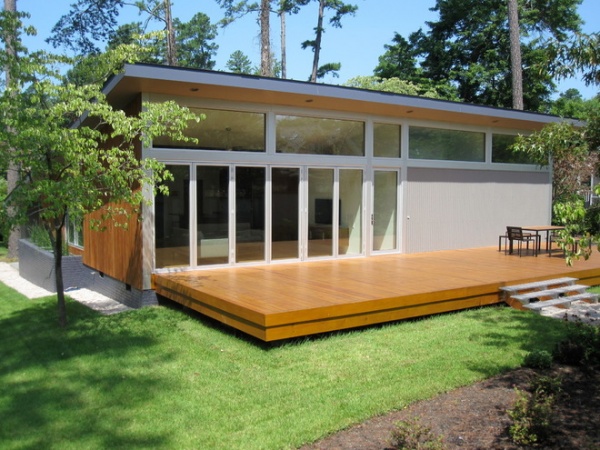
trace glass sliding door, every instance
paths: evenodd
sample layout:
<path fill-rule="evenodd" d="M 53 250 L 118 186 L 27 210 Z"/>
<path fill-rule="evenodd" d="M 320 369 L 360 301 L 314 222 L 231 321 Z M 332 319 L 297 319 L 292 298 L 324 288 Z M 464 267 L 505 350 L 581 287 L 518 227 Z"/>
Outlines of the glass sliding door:
<path fill-rule="evenodd" d="M 334 204 L 334 169 L 328 169 L 308 168 L 308 240 L 307 244 L 308 252 L 308 257 L 321 257 L 333 255 L 333 228 L 339 221 L 335 219 L 334 213 L 340 209 Z"/>
<path fill-rule="evenodd" d="M 362 230 L 363 218 L 363 171 L 359 169 L 340 169 L 339 174 L 339 200 L 338 204 L 339 210 L 338 216 L 340 219 L 338 226 L 338 255 L 358 255 L 362 253 L 362 240 L 363 234 Z"/>
<path fill-rule="evenodd" d="M 288 259 L 297 259 L 299 256 L 299 193 L 300 171 L 298 168 L 273 168 L 271 173 L 272 175 L 271 188 L 272 196 L 271 205 L 271 222 L 272 226 L 271 233 L 271 254 L 273 260 Z"/>
<path fill-rule="evenodd" d="M 166 165 L 167 170 L 173 175 L 174 179 L 168 182 L 169 195 L 157 194 L 155 198 L 155 262 L 156 268 L 190 266 L 190 211 L 189 207 L 190 191 L 190 167 L 186 165 Z"/>
<path fill-rule="evenodd" d="M 224 264 L 229 263 L 229 166 L 197 166 L 196 171 L 196 186 L 197 247 L 197 265 Z"/>
<path fill-rule="evenodd" d="M 236 262 L 251 262 L 264 261 L 265 257 L 265 193 L 266 171 L 264 167 L 236 167 L 235 187 L 236 197 L 236 206 L 235 210 L 236 220 L 235 224 L 236 248 Z"/>
<path fill-rule="evenodd" d="M 398 171 L 391 171 L 375 170 L 373 184 L 373 213 L 372 217 L 373 231 L 373 251 L 389 251 L 397 249 L 398 221 L 397 213 L 398 211 Z"/>

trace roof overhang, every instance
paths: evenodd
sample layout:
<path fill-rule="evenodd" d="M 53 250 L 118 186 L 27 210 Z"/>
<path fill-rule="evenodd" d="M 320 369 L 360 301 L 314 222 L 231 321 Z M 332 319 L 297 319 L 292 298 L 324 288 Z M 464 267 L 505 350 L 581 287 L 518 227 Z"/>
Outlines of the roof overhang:
<path fill-rule="evenodd" d="M 104 89 L 110 103 L 118 107 L 125 107 L 140 93 L 151 93 L 192 98 L 244 102 L 274 106 L 296 107 L 401 118 L 446 122 L 450 123 L 537 131 L 547 124 L 563 120 L 556 116 L 516 110 L 490 107 L 368 90 L 322 84 L 211 71 L 142 64 L 126 64 L 122 73 L 108 80 Z"/>

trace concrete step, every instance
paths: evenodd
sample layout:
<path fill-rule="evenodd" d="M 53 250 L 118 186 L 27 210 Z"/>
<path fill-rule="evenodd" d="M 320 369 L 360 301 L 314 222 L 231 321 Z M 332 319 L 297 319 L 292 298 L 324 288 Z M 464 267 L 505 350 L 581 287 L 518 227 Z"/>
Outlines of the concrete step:
<path fill-rule="evenodd" d="M 543 308 L 562 306 L 571 306 L 571 304 L 577 302 L 598 303 L 598 296 L 600 295 L 586 292 L 581 294 L 569 296 L 560 297 L 550 300 L 539 301 L 534 303 L 523 304 L 523 307 L 533 311 L 536 311 L 540 312 Z"/>
<path fill-rule="evenodd" d="M 509 298 L 520 301 L 525 306 L 533 300 L 540 301 L 546 301 L 560 297 L 573 296 L 577 294 L 583 294 L 590 288 L 587 285 L 573 284 L 571 285 L 543 290 L 533 291 L 523 294 L 519 294 L 511 295 Z"/>
<path fill-rule="evenodd" d="M 500 288 L 500 290 L 504 292 L 506 297 L 535 290 L 545 290 L 553 288 L 558 287 L 575 284 L 578 280 L 578 278 L 564 277 L 560 278 L 540 281 L 516 285 L 506 286 Z"/>

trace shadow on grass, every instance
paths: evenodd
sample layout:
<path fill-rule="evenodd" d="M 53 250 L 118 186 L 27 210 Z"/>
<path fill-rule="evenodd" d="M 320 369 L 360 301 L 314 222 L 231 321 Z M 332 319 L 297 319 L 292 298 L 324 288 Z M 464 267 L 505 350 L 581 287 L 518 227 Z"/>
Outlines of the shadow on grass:
<path fill-rule="evenodd" d="M 465 312 L 471 320 L 475 320 L 484 325 L 483 331 L 475 332 L 470 335 L 470 339 L 479 341 L 485 346 L 493 350 L 509 347 L 519 350 L 524 356 L 530 352 L 543 350 L 552 352 L 557 344 L 567 336 L 568 328 L 573 325 L 564 321 L 539 315 L 528 311 L 519 311 L 504 305 L 496 305 L 472 310 Z M 506 371 L 514 367 L 502 367 L 493 364 L 489 365 L 473 364 L 471 368 L 487 377 L 495 375 L 500 371 Z"/>
<path fill-rule="evenodd" d="M 165 446 L 171 437 L 134 422 L 139 421 L 134 411 L 153 407 L 153 392 L 161 388 L 161 379 L 150 371 L 139 377 L 139 362 L 132 368 L 131 358 L 140 360 L 140 353 L 144 354 L 143 365 L 150 368 L 153 362 L 152 349 L 157 340 L 141 326 L 130 326 L 134 321 L 128 321 L 126 315 L 103 317 L 75 302 L 68 302 L 69 327 L 64 330 L 58 327 L 56 319 L 56 299 L 52 297 L 39 301 L 29 302 L 28 306 L 16 308 L 0 319 L 0 434 L 0 448 L 43 448 L 47 447 L 98 448 L 120 447 L 125 448 L 149 448 Z"/>

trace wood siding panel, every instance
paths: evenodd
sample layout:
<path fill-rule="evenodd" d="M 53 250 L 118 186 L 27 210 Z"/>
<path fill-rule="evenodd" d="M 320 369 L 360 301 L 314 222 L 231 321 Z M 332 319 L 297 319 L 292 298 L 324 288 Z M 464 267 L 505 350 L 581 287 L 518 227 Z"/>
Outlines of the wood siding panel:
<path fill-rule="evenodd" d="M 83 263 L 92 268 L 117 280 L 130 285 L 137 289 L 144 289 L 143 278 L 142 227 L 137 215 L 133 214 L 127 221 L 125 228 L 116 226 L 109 220 L 103 222 L 103 231 L 94 231 L 89 228 L 89 217 L 97 220 L 101 219 L 102 209 L 89 215 L 83 229 L 84 237 Z M 131 101 L 123 110 L 130 116 L 138 114 L 142 105 L 140 94 L 133 96 Z M 142 155 L 141 142 L 137 141 L 134 145 L 134 151 L 138 160 Z M 107 140 L 106 147 L 119 144 L 120 138 L 116 137 Z"/>
<path fill-rule="evenodd" d="M 479 247 L 497 244 L 499 235 L 504 233 L 507 225 L 545 225 L 550 223 L 551 215 L 550 197 L 552 192 L 548 172 L 516 172 L 413 168 L 409 168 L 406 185 L 407 193 L 404 208 L 404 252 L 409 253 Z"/>
<path fill-rule="evenodd" d="M 117 280 L 130 285 L 138 289 L 143 289 L 142 256 L 142 227 L 137 215 L 133 214 L 127 222 L 127 228 L 116 226 L 110 221 L 105 221 L 105 229 L 101 231 L 90 230 L 89 225 L 84 226 L 84 240 L 85 244 L 83 258 L 84 264 Z M 92 218 L 99 219 L 101 215 L 101 210 L 90 215 Z"/>

